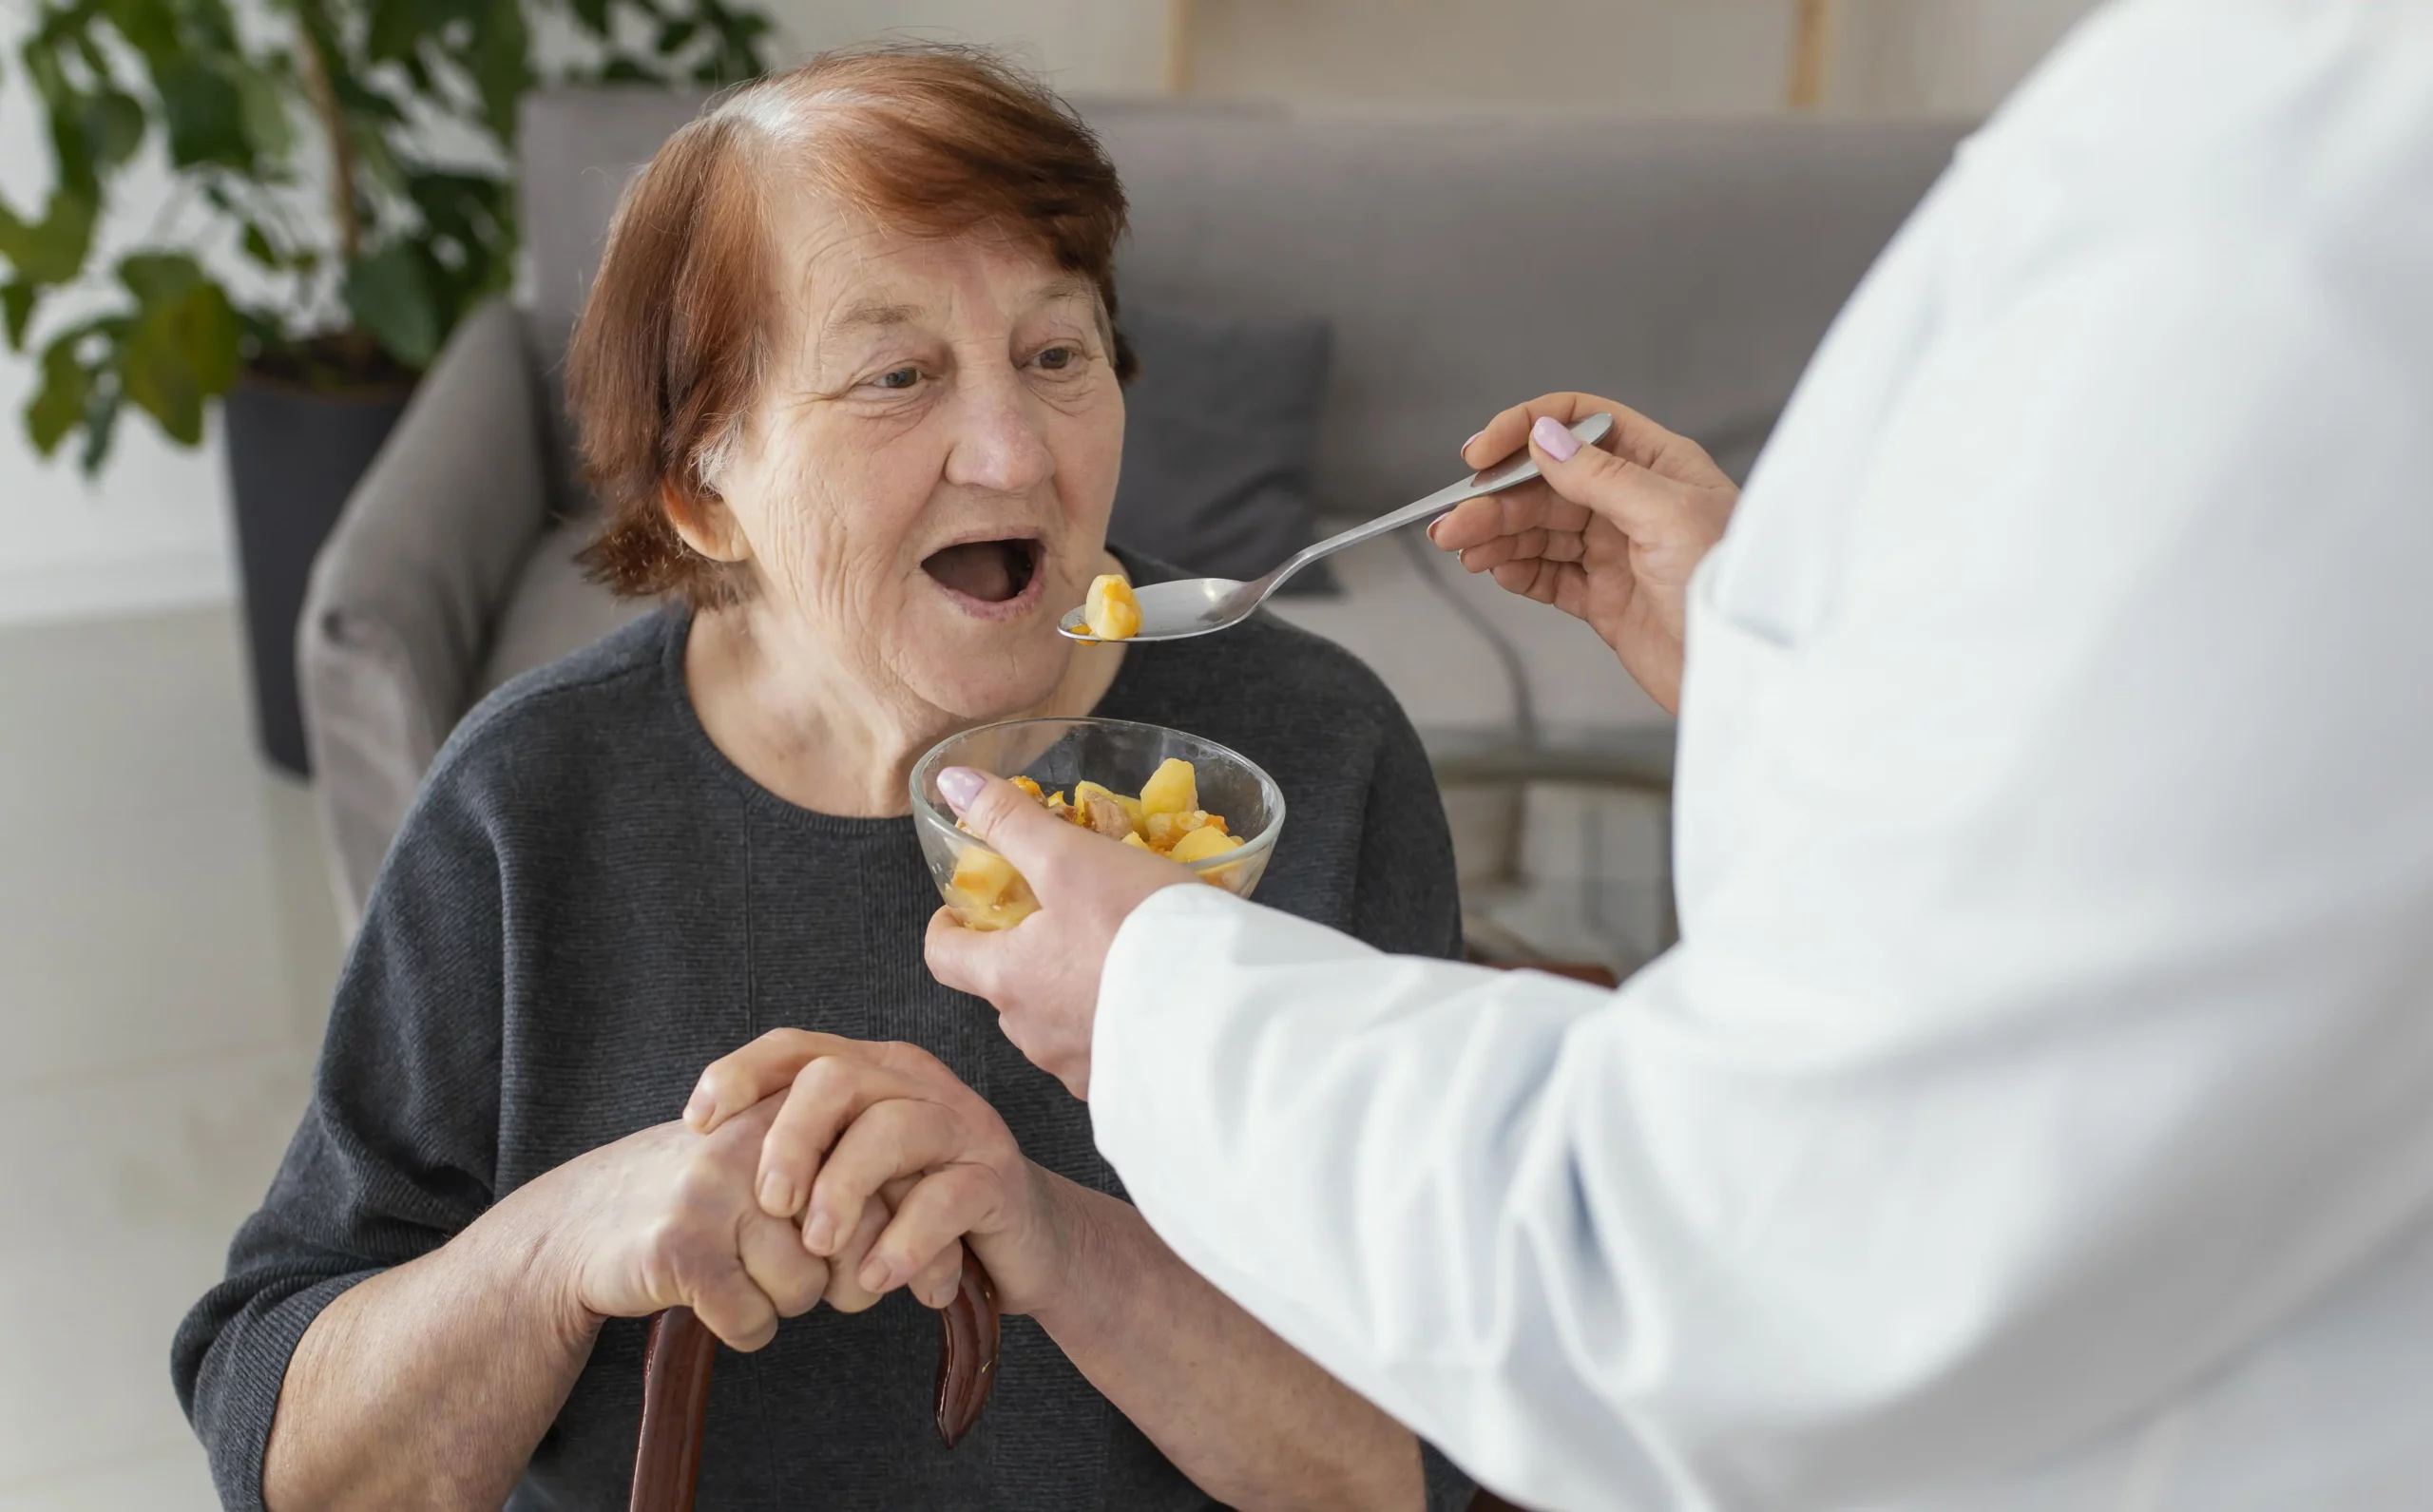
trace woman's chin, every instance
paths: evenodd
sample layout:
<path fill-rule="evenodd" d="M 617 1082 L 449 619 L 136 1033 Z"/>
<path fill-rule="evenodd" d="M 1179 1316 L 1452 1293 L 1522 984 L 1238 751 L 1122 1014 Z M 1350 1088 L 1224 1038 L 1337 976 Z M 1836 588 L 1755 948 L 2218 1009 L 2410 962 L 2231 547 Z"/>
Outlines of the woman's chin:
<path fill-rule="evenodd" d="M 910 629 L 896 671 L 929 704 L 971 723 L 1009 718 L 1044 704 L 1054 693 L 1064 673 L 1072 643 L 1055 633 L 1053 618 L 1043 613 L 1003 619 L 949 614 L 918 616 L 924 622 Z"/>

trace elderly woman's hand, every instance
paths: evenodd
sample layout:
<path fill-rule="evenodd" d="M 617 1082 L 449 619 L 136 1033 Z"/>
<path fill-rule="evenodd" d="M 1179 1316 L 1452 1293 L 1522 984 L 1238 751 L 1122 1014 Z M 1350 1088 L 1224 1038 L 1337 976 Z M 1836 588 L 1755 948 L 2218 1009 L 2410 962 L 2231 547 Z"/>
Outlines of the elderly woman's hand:
<path fill-rule="evenodd" d="M 804 1030 L 779 1029 L 766 1034 L 706 1068 L 684 1113 L 687 1123 L 718 1139 L 777 1093 L 785 1104 L 760 1135 L 755 1188 L 762 1215 L 801 1224 L 799 1247 L 830 1263 L 830 1305 L 854 1311 L 901 1285 L 927 1306 L 943 1307 L 955 1293 L 966 1242 L 987 1267 L 1005 1311 L 1032 1313 L 1060 1296 L 1069 1269 L 1073 1223 L 1060 1201 L 1061 1182 L 1025 1158 L 997 1111 L 933 1056 L 912 1044 L 860 1042 Z"/>
<path fill-rule="evenodd" d="M 1458 552 L 1466 570 L 1490 572 L 1504 589 L 1558 607 L 1590 623 L 1651 697 L 1669 711 L 1678 711 L 1687 588 L 1693 570 L 1724 532 L 1739 490 L 1696 444 L 1606 398 L 1558 392 L 1503 411 L 1464 447 L 1464 461 L 1476 469 L 1489 467 L 1527 443 L 1544 480 L 1466 502 L 1439 520 L 1428 533 L 1439 548 Z M 1600 411 L 1614 415 L 1617 424 L 1600 447 L 1582 448 L 1564 427 Z"/>
<path fill-rule="evenodd" d="M 634 1317 L 688 1305 L 720 1339 L 738 1350 L 755 1350 L 774 1337 L 779 1318 L 799 1315 L 815 1306 L 829 1287 L 830 1266 L 823 1257 L 804 1251 L 794 1223 L 763 1213 L 754 1195 L 761 1147 L 784 1100 L 773 1097 L 750 1106 L 707 1137 L 680 1121 L 647 1128 L 571 1160 L 525 1187 L 515 1199 L 532 1212 L 543 1265 L 557 1272 L 576 1306 L 594 1316 Z"/>

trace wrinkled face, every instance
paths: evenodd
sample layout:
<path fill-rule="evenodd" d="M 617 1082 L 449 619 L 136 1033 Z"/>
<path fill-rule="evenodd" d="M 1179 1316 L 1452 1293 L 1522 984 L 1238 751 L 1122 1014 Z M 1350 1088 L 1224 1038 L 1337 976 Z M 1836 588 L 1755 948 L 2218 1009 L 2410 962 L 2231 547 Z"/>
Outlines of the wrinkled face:
<path fill-rule="evenodd" d="M 776 210 L 771 228 L 793 316 L 738 446 L 710 480 L 728 518 L 727 556 L 744 559 L 756 579 L 755 635 L 853 679 L 860 692 L 976 721 L 1037 706 L 1053 690 L 1072 649 L 1054 628 L 1099 570 L 1121 456 L 1125 413 L 1102 305 L 1089 280 L 1058 269 L 1042 251 L 987 231 L 944 240 L 897 235 L 815 198 Z"/>

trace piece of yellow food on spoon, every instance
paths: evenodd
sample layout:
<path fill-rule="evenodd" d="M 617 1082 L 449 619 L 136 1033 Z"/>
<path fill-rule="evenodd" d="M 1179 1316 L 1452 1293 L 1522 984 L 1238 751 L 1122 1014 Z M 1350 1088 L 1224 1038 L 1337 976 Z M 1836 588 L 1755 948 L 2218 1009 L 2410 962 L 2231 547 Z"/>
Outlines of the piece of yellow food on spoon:
<path fill-rule="evenodd" d="M 1139 799 L 1144 815 L 1172 814 L 1185 813 L 1198 808 L 1195 767 L 1189 760 L 1167 757 L 1143 786 Z"/>
<path fill-rule="evenodd" d="M 1214 825 L 1194 830 L 1177 841 L 1168 853 L 1171 859 L 1180 863 L 1199 861 L 1222 854 L 1240 846 L 1242 842 Z"/>
<path fill-rule="evenodd" d="M 1087 593 L 1084 609 L 1084 624 L 1092 636 L 1103 641 L 1118 641 L 1131 638 L 1138 633 L 1140 623 L 1140 614 L 1138 601 L 1130 584 L 1121 575 L 1108 574 L 1096 577 Z"/>

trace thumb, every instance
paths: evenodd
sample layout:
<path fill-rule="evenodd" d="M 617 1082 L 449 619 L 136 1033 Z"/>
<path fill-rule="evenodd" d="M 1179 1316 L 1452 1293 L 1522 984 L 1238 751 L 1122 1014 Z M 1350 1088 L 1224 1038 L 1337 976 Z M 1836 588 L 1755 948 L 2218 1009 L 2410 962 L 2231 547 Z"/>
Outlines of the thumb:
<path fill-rule="evenodd" d="M 1644 527 L 1666 491 L 1657 477 L 1638 463 L 1580 440 L 1552 416 L 1540 416 L 1529 431 L 1530 450 L 1547 485 L 1561 498 L 1584 507 L 1632 535 L 1634 524 Z"/>
<path fill-rule="evenodd" d="M 964 767 L 948 767 L 938 774 L 935 786 L 968 832 L 1011 862 L 1044 901 L 1063 860 L 1072 854 L 1072 848 L 1100 838 L 1059 818 L 1003 777 Z"/>

